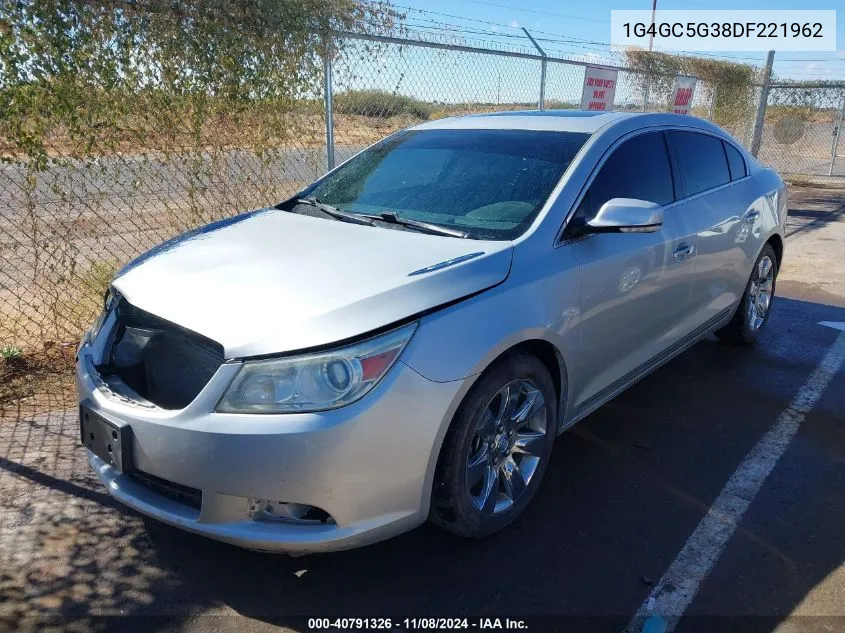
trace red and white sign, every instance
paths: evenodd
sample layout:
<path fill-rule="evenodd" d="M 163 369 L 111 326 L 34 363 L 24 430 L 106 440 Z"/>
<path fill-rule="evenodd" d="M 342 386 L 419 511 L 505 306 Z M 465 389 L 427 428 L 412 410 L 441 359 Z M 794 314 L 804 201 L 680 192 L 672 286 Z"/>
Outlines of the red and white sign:
<path fill-rule="evenodd" d="M 680 114 L 688 114 L 692 104 L 696 83 L 696 79 L 691 77 L 676 76 L 671 99 L 670 112 Z"/>
<path fill-rule="evenodd" d="M 610 69 L 587 66 L 585 70 L 584 82 L 581 103 L 581 110 L 610 111 L 613 107 L 618 73 L 615 69 Z"/>

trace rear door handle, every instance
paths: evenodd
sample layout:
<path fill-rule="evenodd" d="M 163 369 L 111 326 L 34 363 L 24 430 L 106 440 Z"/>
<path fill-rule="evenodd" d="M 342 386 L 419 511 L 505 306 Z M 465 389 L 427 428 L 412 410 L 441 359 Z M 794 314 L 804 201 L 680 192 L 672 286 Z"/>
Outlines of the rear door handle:
<path fill-rule="evenodd" d="M 745 218 L 744 218 L 746 222 L 752 223 L 756 221 L 760 216 L 760 212 L 755 210 L 753 210 L 746 214 Z"/>
<path fill-rule="evenodd" d="M 694 253 L 694 246 L 684 243 L 680 243 L 673 253 L 673 258 L 678 261 L 682 261 Z"/>

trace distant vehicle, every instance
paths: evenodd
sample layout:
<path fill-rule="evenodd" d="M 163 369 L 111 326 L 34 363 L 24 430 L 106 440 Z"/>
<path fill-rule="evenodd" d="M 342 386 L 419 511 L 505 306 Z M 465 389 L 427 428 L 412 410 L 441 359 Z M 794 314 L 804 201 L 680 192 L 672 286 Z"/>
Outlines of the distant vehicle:
<path fill-rule="evenodd" d="M 705 121 L 680 115 L 541 111 L 468 116 L 428 122 L 397 133 L 365 150 L 285 202 L 198 229 L 158 246 L 122 269 L 111 285 L 103 312 L 80 345 L 77 367 L 82 437 L 91 465 L 112 495 L 139 511 L 180 528 L 253 549 L 302 553 L 353 548 L 409 530 L 428 519 L 462 536 L 481 537 L 513 523 L 536 493 L 551 456 L 554 437 L 692 344 L 713 332 L 731 342 L 753 344 L 767 323 L 783 253 L 786 191 L 777 173 L 762 166 L 721 129 Z"/>

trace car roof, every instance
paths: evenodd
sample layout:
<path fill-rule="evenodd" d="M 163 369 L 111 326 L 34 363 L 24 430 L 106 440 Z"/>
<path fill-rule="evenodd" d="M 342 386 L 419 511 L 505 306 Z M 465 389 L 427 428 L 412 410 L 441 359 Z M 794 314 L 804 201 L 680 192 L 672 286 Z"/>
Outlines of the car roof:
<path fill-rule="evenodd" d="M 566 109 L 568 110 L 542 110 L 504 111 L 445 118 L 423 123 L 410 128 L 414 130 L 437 129 L 498 129 L 544 131 L 566 131 L 592 134 L 605 127 L 627 122 L 644 126 L 663 125 L 677 125 L 711 130 L 719 130 L 709 122 L 691 116 L 663 113 L 625 112 L 598 112 Z"/>

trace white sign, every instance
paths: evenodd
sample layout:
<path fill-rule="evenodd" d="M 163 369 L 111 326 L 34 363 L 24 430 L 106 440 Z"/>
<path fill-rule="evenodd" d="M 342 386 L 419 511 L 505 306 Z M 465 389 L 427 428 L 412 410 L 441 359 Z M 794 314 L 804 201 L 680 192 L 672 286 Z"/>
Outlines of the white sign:
<path fill-rule="evenodd" d="M 696 84 L 696 79 L 691 77 L 677 76 L 675 80 L 674 88 L 671 96 L 670 111 L 677 114 L 688 114 L 692 103 Z"/>
<path fill-rule="evenodd" d="M 617 70 L 588 66 L 585 69 L 585 73 L 581 103 L 581 110 L 608 111 L 612 110 L 618 74 Z"/>

